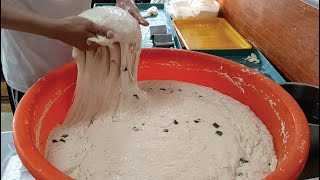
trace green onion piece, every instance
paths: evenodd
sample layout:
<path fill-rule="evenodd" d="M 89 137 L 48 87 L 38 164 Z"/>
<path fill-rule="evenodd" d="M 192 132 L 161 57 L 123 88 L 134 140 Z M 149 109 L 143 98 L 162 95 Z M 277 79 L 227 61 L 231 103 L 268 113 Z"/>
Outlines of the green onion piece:
<path fill-rule="evenodd" d="M 196 120 L 193 121 L 196 123 L 198 123 L 202 120 L 200 118 Z"/>
<path fill-rule="evenodd" d="M 139 99 L 138 95 L 136 94 L 133 95 L 133 96 L 138 99 Z"/>
<path fill-rule="evenodd" d="M 222 134 L 224 133 L 220 131 L 216 131 L 216 135 L 217 134 L 220 136 L 224 135 Z"/>
<path fill-rule="evenodd" d="M 217 123 L 213 123 L 213 125 L 215 128 L 219 128 L 220 127 Z"/>
<path fill-rule="evenodd" d="M 241 172 L 237 173 L 237 176 L 242 176 L 243 174 L 244 173 Z"/>
<path fill-rule="evenodd" d="M 133 127 L 132 130 L 137 131 L 139 131 L 139 129 L 135 127 Z"/>
<path fill-rule="evenodd" d="M 242 157 L 241 159 L 240 157 L 240 162 L 243 163 L 248 163 L 249 161 Z"/>

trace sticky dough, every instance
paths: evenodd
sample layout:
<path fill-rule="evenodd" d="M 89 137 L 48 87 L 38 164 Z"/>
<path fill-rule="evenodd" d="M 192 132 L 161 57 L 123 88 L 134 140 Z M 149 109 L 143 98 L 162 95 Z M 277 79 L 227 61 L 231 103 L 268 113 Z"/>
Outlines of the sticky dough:
<path fill-rule="evenodd" d="M 139 24 L 125 11 L 114 7 L 105 7 L 88 10 L 80 15 L 89 19 L 101 25 L 108 25 L 116 31 L 115 39 L 110 40 L 100 37 L 89 39 L 105 45 L 94 52 L 84 52 L 74 49 L 73 55 L 77 60 L 79 70 L 74 100 L 64 124 L 54 129 L 49 136 L 46 149 L 46 157 L 50 163 L 68 175 L 78 180 L 91 179 L 97 180 L 112 179 L 179 179 L 183 180 L 192 179 L 262 179 L 275 169 L 277 162 L 273 145 L 272 137 L 264 125 L 248 107 L 233 99 L 209 88 L 192 84 L 172 81 L 153 81 L 137 82 L 137 74 L 138 58 L 140 53 L 141 35 Z"/>
<path fill-rule="evenodd" d="M 74 101 L 70 109 L 64 126 L 74 126 L 79 124 L 79 127 L 87 127 L 93 121 L 88 121 L 94 117 L 106 113 L 116 117 L 121 111 L 120 107 L 125 108 L 125 104 L 121 104 L 128 95 L 133 93 L 142 94 L 137 85 L 137 70 L 139 57 L 141 49 L 141 38 L 140 27 L 138 23 L 128 12 L 116 7 L 99 7 L 83 12 L 80 16 L 84 17 L 102 26 L 107 26 L 112 29 L 116 30 L 114 38 L 110 39 L 100 36 L 93 38 L 89 38 L 88 42 L 92 41 L 104 46 L 95 51 L 90 51 L 82 52 L 74 47 L 73 56 L 77 61 L 78 67 L 78 75 Z M 85 99 L 83 95 L 88 96 Z M 86 129 L 78 129 L 82 131 Z"/>

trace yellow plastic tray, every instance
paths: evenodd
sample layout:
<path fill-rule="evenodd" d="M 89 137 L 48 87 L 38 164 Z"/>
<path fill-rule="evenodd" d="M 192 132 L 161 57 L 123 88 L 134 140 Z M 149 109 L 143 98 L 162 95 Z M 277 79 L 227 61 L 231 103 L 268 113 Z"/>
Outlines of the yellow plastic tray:
<path fill-rule="evenodd" d="M 224 18 L 191 18 L 187 19 L 176 19 L 172 21 L 180 37 L 187 49 L 192 50 L 205 50 L 226 49 L 251 49 L 252 45 L 246 41 L 244 37 L 239 34 Z"/>

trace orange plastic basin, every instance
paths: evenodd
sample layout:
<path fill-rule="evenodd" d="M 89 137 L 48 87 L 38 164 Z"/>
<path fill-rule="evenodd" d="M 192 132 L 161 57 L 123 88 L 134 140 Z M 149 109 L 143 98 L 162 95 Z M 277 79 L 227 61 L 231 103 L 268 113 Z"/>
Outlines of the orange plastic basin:
<path fill-rule="evenodd" d="M 292 180 L 299 176 L 306 162 L 310 144 L 308 123 L 302 111 L 298 105 L 290 95 L 278 85 L 271 80 L 259 73 L 244 66 L 222 58 L 202 53 L 181 50 L 159 49 L 143 49 L 141 56 L 138 76 L 140 80 L 175 80 L 188 82 L 209 87 L 228 95 L 249 106 L 263 122 L 266 125 L 273 137 L 278 163 L 276 170 L 265 178 L 269 180 Z M 37 180 L 62 180 L 70 178 L 51 165 L 43 156 L 47 137 L 49 133 L 54 127 L 63 122 L 67 112 L 72 102 L 77 74 L 77 67 L 74 61 L 56 70 L 38 81 L 25 95 L 21 101 L 15 113 L 13 125 L 13 131 L 14 141 L 17 152 L 25 166 Z M 37 143 L 36 134 L 40 135 L 39 144 L 39 148 L 35 147 Z"/>

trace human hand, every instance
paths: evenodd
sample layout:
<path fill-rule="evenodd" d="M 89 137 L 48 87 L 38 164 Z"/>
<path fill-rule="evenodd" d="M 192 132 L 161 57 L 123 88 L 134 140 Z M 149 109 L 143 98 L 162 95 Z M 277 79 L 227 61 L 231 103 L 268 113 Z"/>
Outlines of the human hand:
<path fill-rule="evenodd" d="M 65 43 L 75 47 L 82 51 L 89 50 L 94 50 L 101 46 L 95 43 L 91 43 L 89 46 L 87 43 L 87 39 L 91 37 L 96 37 L 96 35 L 99 35 L 104 36 L 108 38 L 112 38 L 114 35 L 113 31 L 109 28 L 100 26 L 89 20 L 83 17 L 77 16 L 71 16 L 73 17 L 68 17 L 63 19 L 57 20 L 56 26 L 52 30 L 54 38 L 59 40 Z"/>
<path fill-rule="evenodd" d="M 115 6 L 117 6 L 128 11 L 140 24 L 144 26 L 148 26 L 149 24 L 142 16 L 140 13 L 139 9 L 137 8 L 132 0 L 117 0 L 117 5 Z"/>

